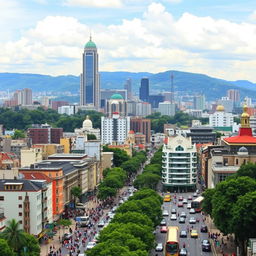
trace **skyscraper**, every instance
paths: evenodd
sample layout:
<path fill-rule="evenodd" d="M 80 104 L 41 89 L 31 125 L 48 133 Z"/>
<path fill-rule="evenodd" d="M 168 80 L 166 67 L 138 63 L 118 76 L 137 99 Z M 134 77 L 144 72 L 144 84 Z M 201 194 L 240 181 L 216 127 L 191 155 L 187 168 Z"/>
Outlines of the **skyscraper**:
<path fill-rule="evenodd" d="M 124 89 L 128 90 L 127 91 L 127 96 L 128 100 L 131 100 L 132 98 L 132 81 L 130 77 L 128 80 L 127 78 L 125 85 L 124 84 Z"/>
<path fill-rule="evenodd" d="M 140 93 L 139 96 L 140 100 L 147 102 L 148 102 L 149 98 L 149 79 L 147 78 L 142 78 L 141 81 Z"/>
<path fill-rule="evenodd" d="M 96 44 L 92 41 L 90 36 L 90 40 L 85 44 L 83 56 L 83 73 L 81 74 L 80 87 L 80 105 L 84 106 L 89 104 L 93 105 L 96 109 L 99 109 L 100 97 L 99 73 L 98 70 L 98 56 Z"/>

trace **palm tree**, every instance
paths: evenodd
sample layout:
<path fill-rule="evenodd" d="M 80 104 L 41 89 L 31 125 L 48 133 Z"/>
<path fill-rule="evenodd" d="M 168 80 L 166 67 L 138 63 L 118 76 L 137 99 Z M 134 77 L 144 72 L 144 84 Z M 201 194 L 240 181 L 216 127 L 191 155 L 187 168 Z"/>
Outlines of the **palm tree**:
<path fill-rule="evenodd" d="M 74 200 L 74 207 L 76 207 L 76 198 L 80 198 L 80 197 L 82 194 L 82 189 L 80 187 L 76 186 L 74 187 L 72 187 L 71 190 L 71 195 L 73 196 Z"/>
<path fill-rule="evenodd" d="M 16 252 L 25 244 L 25 240 L 24 231 L 19 227 L 20 225 L 21 224 L 14 219 L 12 219 L 7 222 L 7 225 L 5 229 L 2 233 L 3 238 L 6 239 L 10 247 Z"/>

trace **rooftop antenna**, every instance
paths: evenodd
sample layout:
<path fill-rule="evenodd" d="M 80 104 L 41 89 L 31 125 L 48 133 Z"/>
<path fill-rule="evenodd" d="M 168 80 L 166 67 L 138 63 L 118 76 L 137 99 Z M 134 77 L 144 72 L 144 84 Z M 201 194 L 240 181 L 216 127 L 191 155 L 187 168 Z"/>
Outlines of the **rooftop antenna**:
<path fill-rule="evenodd" d="M 171 103 L 174 104 L 174 86 L 173 82 L 174 76 L 172 71 L 171 74 Z"/>

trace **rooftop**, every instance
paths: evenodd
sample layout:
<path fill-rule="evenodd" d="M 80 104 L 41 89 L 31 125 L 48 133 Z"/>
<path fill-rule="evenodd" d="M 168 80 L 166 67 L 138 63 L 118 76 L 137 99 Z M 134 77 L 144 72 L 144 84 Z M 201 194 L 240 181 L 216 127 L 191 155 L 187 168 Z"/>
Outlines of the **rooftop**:
<path fill-rule="evenodd" d="M 19 190 L 13 190 L 16 191 L 38 191 L 42 189 L 43 184 L 38 182 L 29 180 L 21 179 L 1 179 L 0 182 L 0 191 L 8 191 L 4 189 L 4 185 L 22 185 L 21 189 Z"/>

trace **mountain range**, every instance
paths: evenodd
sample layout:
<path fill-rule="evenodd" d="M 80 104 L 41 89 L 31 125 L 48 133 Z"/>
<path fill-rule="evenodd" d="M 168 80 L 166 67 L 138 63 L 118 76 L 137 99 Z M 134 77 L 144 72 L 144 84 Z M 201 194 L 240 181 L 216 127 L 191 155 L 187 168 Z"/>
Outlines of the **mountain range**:
<path fill-rule="evenodd" d="M 256 84 L 245 80 L 229 81 L 215 78 L 202 74 L 177 71 L 167 71 L 154 74 L 153 73 L 141 72 L 137 73 L 133 72 L 101 72 L 100 74 L 101 88 L 106 89 L 122 89 L 125 83 L 126 79 L 131 78 L 132 80 L 133 91 L 138 92 L 140 85 L 140 79 L 144 77 L 148 77 L 150 82 L 150 93 L 153 94 L 159 93 L 165 91 L 170 91 L 171 84 L 170 77 L 172 73 L 174 77 L 173 83 L 175 91 L 179 93 L 192 95 L 193 94 L 204 94 L 208 100 L 214 100 L 226 95 L 227 90 L 232 89 L 236 89 L 240 90 L 241 96 L 242 98 L 246 96 L 252 97 L 256 97 Z M 30 88 L 36 92 L 45 91 L 58 92 L 69 91 L 72 93 L 78 93 L 80 81 L 78 76 L 69 75 L 63 76 L 54 76 L 35 74 L 11 73 L 0 73 L 0 91 L 8 90 L 11 91 L 24 88 Z"/>

